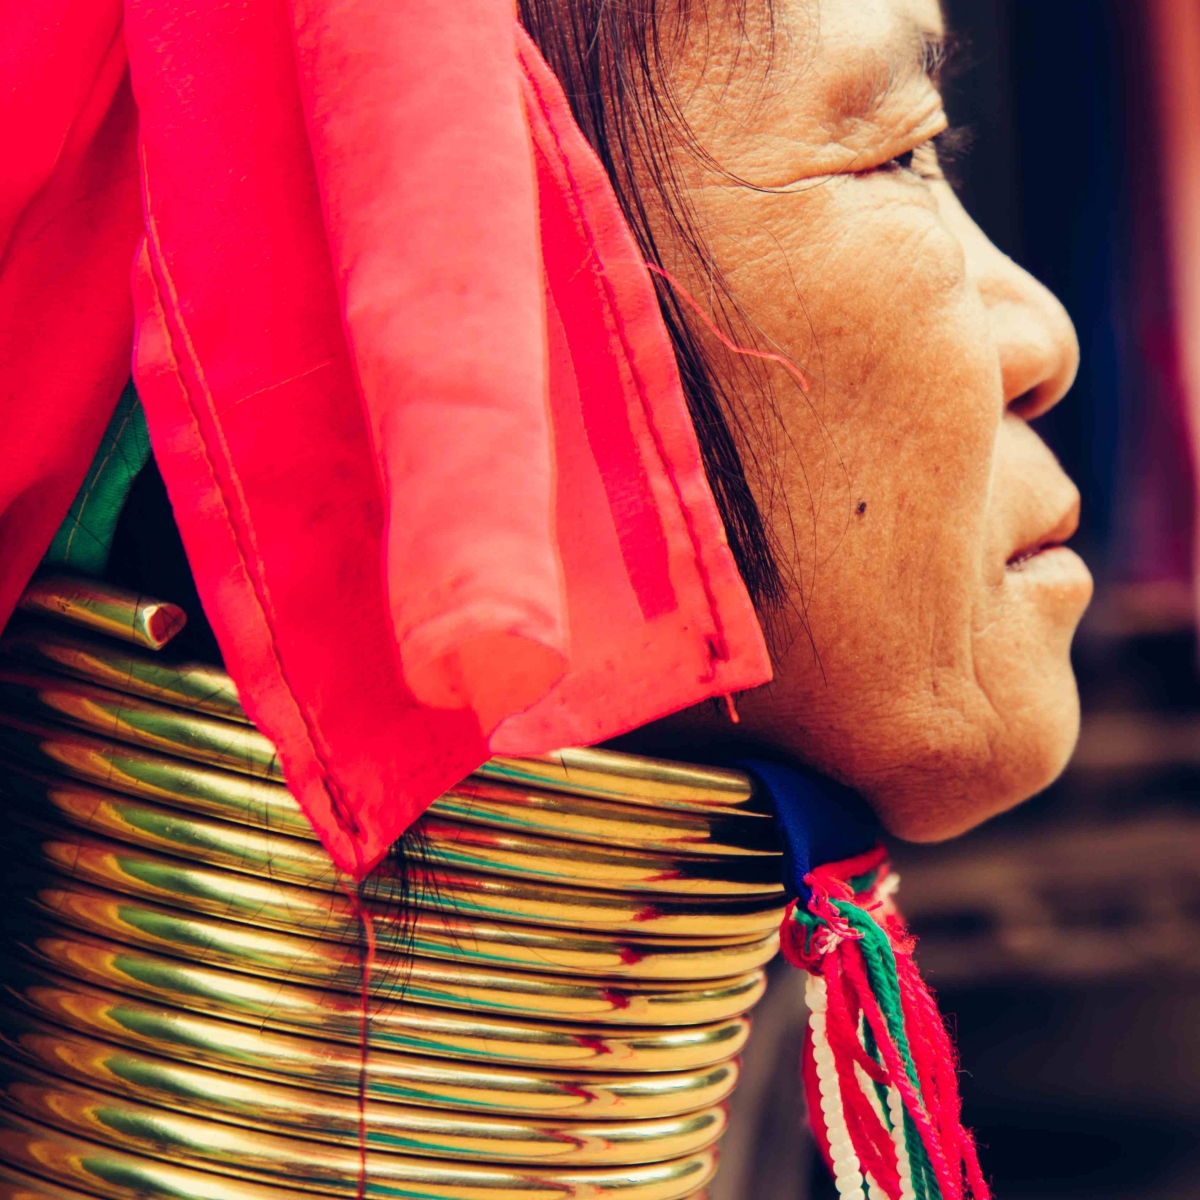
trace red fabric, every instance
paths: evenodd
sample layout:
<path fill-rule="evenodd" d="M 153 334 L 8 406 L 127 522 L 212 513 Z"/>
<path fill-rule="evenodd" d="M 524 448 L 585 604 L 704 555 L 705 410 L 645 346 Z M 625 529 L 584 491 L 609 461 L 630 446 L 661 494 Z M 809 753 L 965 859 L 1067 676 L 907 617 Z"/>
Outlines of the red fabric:
<path fill-rule="evenodd" d="M 135 166 L 136 113 L 131 100 L 119 1 L 42 0 L 32 3 L 0 2 L 4 33 L 0 40 L 0 124 L 5 153 L 0 173 L 0 420 L 3 424 L 3 453 L 0 457 L 0 622 L 6 620 L 72 502 L 128 377 L 133 314 L 125 278 L 142 227 Z"/>
<path fill-rule="evenodd" d="M 494 752 L 529 753 L 603 739 L 691 703 L 765 681 L 770 671 L 758 624 L 723 537 L 650 283 L 598 162 L 581 137 L 554 79 L 501 0 L 313 0 L 233 6 L 213 0 L 126 0 L 124 26 L 139 117 L 144 236 L 134 272 L 135 379 L 202 600 L 249 713 L 278 746 L 288 782 L 340 867 L 360 877 L 435 796 Z M 76 434 L 71 423 L 83 405 L 72 395 L 54 408 L 57 437 L 85 464 L 102 426 Z M 56 523 L 24 545 L 26 576 Z M 85 293 L 126 294 L 115 270 Z M 125 180 L 134 166 L 125 147 L 108 153 Z M 96 24 L 93 7 L 74 0 L 72 20 Z M 110 246 L 115 232 L 96 222 L 92 240 Z M 36 309 L 43 293 L 27 283 L 25 300 Z M 117 361 L 126 343 L 108 336 Z"/>

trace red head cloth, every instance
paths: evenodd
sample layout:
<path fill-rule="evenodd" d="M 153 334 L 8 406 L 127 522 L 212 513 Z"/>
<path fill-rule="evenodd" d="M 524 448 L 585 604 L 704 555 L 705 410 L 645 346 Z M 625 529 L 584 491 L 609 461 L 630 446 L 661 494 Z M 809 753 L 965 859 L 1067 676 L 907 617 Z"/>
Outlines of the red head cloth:
<path fill-rule="evenodd" d="M 705 698 L 762 684 L 771 674 L 761 632 L 715 511 L 651 282 L 598 161 L 575 126 L 560 87 L 502 0 L 321 0 L 229 6 L 224 0 L 127 0 L 123 19 L 141 140 L 136 155 L 115 137 L 103 145 L 116 196 L 136 178 L 143 205 L 133 282 L 135 380 L 202 600 L 248 713 L 277 744 L 288 782 L 340 868 L 361 877 L 434 797 L 494 752 L 521 754 L 598 741 Z M 41 390 L 55 353 L 48 334 L 2 364 L 8 437 L 0 482 L 13 497 L 13 445 L 27 455 L 51 408 L 61 469 L 40 503 L 62 518 L 126 370 L 95 354 Z M 96 324 L 129 285 L 116 271 L 82 277 L 73 291 L 20 276 L 17 296 L 5 265 L 0 297 L 29 307 L 56 336 L 103 342 L 119 364 L 123 331 Z M 0 566 L 0 603 L 6 616 L 56 522 L 45 519 L 26 538 L 6 539 Z M 54 71 L 19 61 L 30 111 L 63 106 Z M 95 217 L 85 249 L 134 256 L 128 223 Z M 61 42 L 100 22 L 96 3 L 62 0 Z M 78 93 L 84 49 L 99 63 L 107 35 L 62 60 Z M 108 83 L 109 119 L 128 129 L 128 92 Z M 73 111 L 96 107 L 98 82 Z"/>

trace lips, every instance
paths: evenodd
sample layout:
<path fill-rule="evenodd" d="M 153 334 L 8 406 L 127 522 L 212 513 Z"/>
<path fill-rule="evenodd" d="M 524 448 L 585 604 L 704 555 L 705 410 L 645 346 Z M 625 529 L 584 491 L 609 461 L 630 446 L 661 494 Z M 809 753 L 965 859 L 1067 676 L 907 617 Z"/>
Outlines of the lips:
<path fill-rule="evenodd" d="M 1056 541 L 1049 541 L 1025 548 L 1013 555 L 1006 561 L 1006 567 L 1011 570 L 1019 569 L 1026 563 L 1047 551 L 1061 547 L 1064 543 Z"/>
<path fill-rule="evenodd" d="M 1054 524 L 1035 540 L 1025 545 L 1010 556 L 1006 561 L 1006 567 L 1011 570 L 1017 570 L 1040 555 L 1052 550 L 1062 548 L 1077 530 L 1079 522 L 1079 503 L 1077 497 L 1070 507 L 1062 513 Z"/>

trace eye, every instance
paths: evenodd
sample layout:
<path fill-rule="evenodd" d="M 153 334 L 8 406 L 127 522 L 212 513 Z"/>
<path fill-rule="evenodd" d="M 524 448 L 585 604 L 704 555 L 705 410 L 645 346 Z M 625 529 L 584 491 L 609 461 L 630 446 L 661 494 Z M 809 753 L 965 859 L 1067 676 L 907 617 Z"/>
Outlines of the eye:
<path fill-rule="evenodd" d="M 939 161 L 939 153 L 941 140 L 944 135 L 939 134 L 896 156 L 883 165 L 883 170 L 909 172 L 924 180 L 939 181 L 944 178 Z"/>
<path fill-rule="evenodd" d="M 951 127 L 882 164 L 882 169 L 911 171 L 923 179 L 934 181 L 947 180 L 956 184 L 957 180 L 954 169 L 964 158 L 971 145 L 971 130 L 961 127 Z"/>

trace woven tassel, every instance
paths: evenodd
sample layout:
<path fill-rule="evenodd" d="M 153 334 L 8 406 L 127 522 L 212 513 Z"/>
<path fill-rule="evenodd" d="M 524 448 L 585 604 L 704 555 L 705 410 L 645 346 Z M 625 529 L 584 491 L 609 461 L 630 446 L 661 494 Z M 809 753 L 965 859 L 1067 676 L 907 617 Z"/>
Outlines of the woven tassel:
<path fill-rule="evenodd" d="M 803 876 L 808 901 L 794 900 L 788 907 L 781 932 L 784 957 L 809 973 L 806 995 L 811 1015 L 804 1053 L 803 1073 L 814 1132 L 843 1200 L 991 1200 L 970 1133 L 962 1126 L 957 1080 L 957 1061 L 944 1022 L 912 958 L 914 944 L 891 900 L 898 880 L 890 871 L 883 847 L 816 869 Z"/>

